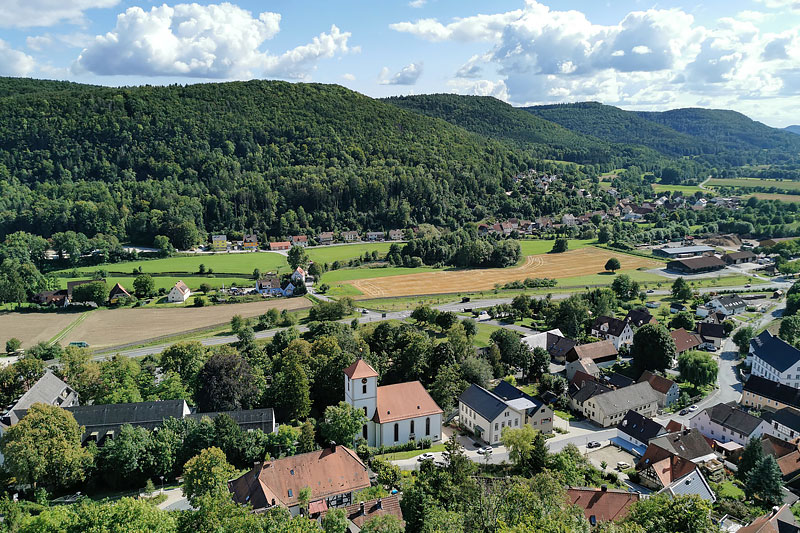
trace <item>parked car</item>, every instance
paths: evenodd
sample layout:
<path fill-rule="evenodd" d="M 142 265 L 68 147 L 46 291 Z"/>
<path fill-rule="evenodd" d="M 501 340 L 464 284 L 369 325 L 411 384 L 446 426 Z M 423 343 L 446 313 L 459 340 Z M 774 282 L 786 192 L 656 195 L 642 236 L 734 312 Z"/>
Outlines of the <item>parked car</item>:
<path fill-rule="evenodd" d="M 617 463 L 616 468 L 621 471 L 630 468 L 630 464 L 624 461 L 621 461 Z"/>
<path fill-rule="evenodd" d="M 598 448 L 602 445 L 599 442 L 595 441 L 589 441 L 587 444 L 587 448 L 591 448 L 590 449 L 594 448 Z"/>
<path fill-rule="evenodd" d="M 688 414 L 688 409 L 682 409 L 679 413 L 680 416 L 684 416 Z"/>
<path fill-rule="evenodd" d="M 650 289 L 646 291 L 649 295 L 650 294 L 656 292 L 653 290 L 655 289 Z"/>
<path fill-rule="evenodd" d="M 478 454 L 482 455 L 486 455 L 491 454 L 493 450 L 491 446 L 485 446 L 480 448 L 477 452 Z"/>
<path fill-rule="evenodd" d="M 432 453 L 424 453 L 417 457 L 419 462 L 426 460 L 433 460 L 434 456 Z"/>
<path fill-rule="evenodd" d="M 692 405 L 687 409 L 691 412 L 695 412 L 694 411 L 698 410 L 698 406 L 696 405 Z"/>

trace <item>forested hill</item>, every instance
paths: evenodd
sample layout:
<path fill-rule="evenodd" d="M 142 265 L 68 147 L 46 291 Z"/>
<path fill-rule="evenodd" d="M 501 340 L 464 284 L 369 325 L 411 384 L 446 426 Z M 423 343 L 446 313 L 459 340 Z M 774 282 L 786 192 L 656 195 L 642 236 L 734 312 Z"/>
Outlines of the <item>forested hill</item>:
<path fill-rule="evenodd" d="M 56 91 L 71 89 L 87 88 L 92 86 L 64 81 L 42 80 L 27 78 L 16 78 L 0 77 L 0 98 L 10 96 L 21 94 L 28 94 L 41 92 Z"/>
<path fill-rule="evenodd" d="M 196 228 L 207 231 L 252 230 L 275 236 L 304 231 L 404 227 L 425 222 L 453 227 L 503 209 L 512 213 L 519 200 L 504 195 L 514 174 L 541 163 L 528 154 L 442 121 L 375 100 L 339 86 L 260 81 L 181 86 L 121 88 L 78 87 L 56 91 L 24 92 L 0 98 L 0 237 L 19 229 L 46 236 L 68 230 L 115 235 L 138 242 L 152 242 L 153 235 L 164 234 L 181 244 Z M 4 79 L 1 85 L 29 84 L 25 81 Z"/>
<path fill-rule="evenodd" d="M 386 102 L 420 113 L 445 120 L 475 133 L 530 149 L 542 157 L 588 164 L 613 163 L 616 168 L 627 166 L 635 162 L 641 164 L 643 159 L 658 160 L 658 154 L 649 149 L 617 144 L 568 129 L 491 97 L 469 96 L 450 94 L 431 94 L 385 98 Z"/>
<path fill-rule="evenodd" d="M 787 132 L 766 126 L 733 111 L 697 109 L 680 109 L 664 112 L 640 112 L 628 111 L 594 102 L 529 107 L 524 109 L 538 116 L 557 123 L 569 129 L 610 141 L 643 145 L 672 156 L 692 156 L 711 165 L 720 167 L 737 166 L 748 164 L 779 164 L 783 162 L 800 160 L 800 139 Z"/>
<path fill-rule="evenodd" d="M 800 135 L 800 125 L 792 125 L 785 127 L 784 130 L 792 133 Z"/>

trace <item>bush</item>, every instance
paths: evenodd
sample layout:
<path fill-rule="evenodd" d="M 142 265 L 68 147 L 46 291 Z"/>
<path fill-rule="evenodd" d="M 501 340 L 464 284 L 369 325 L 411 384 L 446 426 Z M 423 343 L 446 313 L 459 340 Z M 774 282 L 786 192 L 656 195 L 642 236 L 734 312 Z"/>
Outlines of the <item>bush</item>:
<path fill-rule="evenodd" d="M 207 305 L 207 301 L 205 297 L 201 296 L 195 296 L 193 300 L 193 306 L 196 307 L 203 307 Z"/>

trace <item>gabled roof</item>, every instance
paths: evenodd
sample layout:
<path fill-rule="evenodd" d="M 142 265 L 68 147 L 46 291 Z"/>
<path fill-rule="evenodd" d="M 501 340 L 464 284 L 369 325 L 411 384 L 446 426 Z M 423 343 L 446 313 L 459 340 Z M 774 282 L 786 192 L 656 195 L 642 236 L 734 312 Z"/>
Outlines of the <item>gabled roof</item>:
<path fill-rule="evenodd" d="M 483 418 L 491 422 L 508 407 L 505 401 L 499 396 L 475 384 L 471 384 L 459 397 L 459 401 L 465 404 L 475 411 Z"/>
<path fill-rule="evenodd" d="M 547 349 L 552 357 L 558 357 L 563 356 L 569 352 L 573 348 L 578 344 L 575 340 L 565 337 L 555 337 L 554 342 L 550 345 L 550 335 L 548 332 L 548 344 Z"/>
<path fill-rule="evenodd" d="M 702 257 L 698 257 L 686 259 L 679 259 L 668 262 L 668 265 L 679 264 L 690 270 L 718 267 L 725 267 L 725 262 L 715 256 L 704 256 Z"/>
<path fill-rule="evenodd" d="M 567 360 L 571 361 L 587 357 L 597 362 L 601 362 L 615 359 L 618 353 L 612 342 L 607 340 L 587 344 L 574 346 L 567 354 Z"/>
<path fill-rule="evenodd" d="M 377 387 L 377 406 L 373 421 L 381 424 L 401 420 L 425 416 L 430 416 L 443 413 L 442 409 L 438 406 L 419 381 L 401 383 Z"/>
<path fill-rule="evenodd" d="M 694 334 L 689 332 L 684 328 L 680 328 L 669 332 L 675 344 L 677 353 L 681 353 L 688 350 L 695 348 L 701 344 L 701 340 Z"/>
<path fill-rule="evenodd" d="M 551 344 L 555 344 L 563 335 L 559 329 L 553 329 L 545 332 L 539 332 L 528 335 L 522 338 L 521 341 L 526 344 L 532 349 L 539 347 L 548 350 Z"/>
<path fill-rule="evenodd" d="M 596 488 L 587 488 L 569 487 L 566 492 L 571 504 L 576 505 L 582 509 L 586 518 L 592 524 L 603 522 L 621 520 L 627 516 L 631 505 L 640 499 L 639 493 L 616 489 Z"/>
<path fill-rule="evenodd" d="M 696 495 L 703 499 L 712 503 L 716 501 L 716 496 L 699 469 L 695 468 L 694 470 L 674 480 L 659 492 L 674 496 L 683 496 Z"/>
<path fill-rule="evenodd" d="M 126 290 L 120 283 L 116 283 L 112 289 L 110 290 L 109 297 L 112 298 L 115 296 L 120 295 L 127 297 L 132 296 Z"/>
<path fill-rule="evenodd" d="M 771 334 L 769 330 L 765 330 L 752 340 L 750 346 L 754 354 L 766 363 L 780 372 L 783 372 L 797 364 L 800 359 L 800 350 L 799 350 L 778 337 Z"/>
<path fill-rule="evenodd" d="M 720 403 L 700 411 L 706 413 L 712 422 L 728 429 L 747 436 L 751 435 L 764 420 L 760 419 L 742 410 L 727 404 Z"/>
<path fill-rule="evenodd" d="M 743 299 L 737 295 L 726 295 L 715 298 L 723 307 L 728 308 L 733 308 L 745 306 L 745 303 Z"/>
<path fill-rule="evenodd" d="M 637 382 L 647 381 L 651 386 L 656 391 L 666 395 L 675 383 L 674 381 L 658 375 L 646 370 L 640 377 Z"/>
<path fill-rule="evenodd" d="M 701 337 L 708 338 L 712 338 L 721 339 L 726 338 L 723 325 L 718 323 L 702 322 L 697 323 L 697 329 L 698 333 Z"/>
<path fill-rule="evenodd" d="M 666 434 L 666 429 L 659 423 L 633 410 L 629 410 L 623 419 L 618 425 L 618 430 L 643 443 L 648 443 L 650 439 L 662 434 Z"/>
<path fill-rule="evenodd" d="M 298 504 L 301 489 L 308 487 L 312 492 L 310 502 L 346 493 L 361 490 L 370 486 L 368 469 L 354 451 L 344 446 L 334 446 L 325 449 L 264 462 L 238 478 L 228 482 L 228 487 L 234 500 L 240 504 L 250 504 L 257 510 L 269 507 L 273 503 L 291 507 Z"/>
<path fill-rule="evenodd" d="M 604 394 L 612 391 L 612 389 L 595 381 L 587 381 L 577 388 L 570 387 L 570 396 L 576 403 L 581 404 L 587 400 L 601 394 Z"/>
<path fill-rule="evenodd" d="M 790 407 L 785 407 L 774 412 L 765 411 L 762 415 L 764 419 L 769 423 L 777 423 L 787 427 L 790 429 L 800 433 L 800 411 Z"/>
<path fill-rule="evenodd" d="M 257 281 L 256 285 L 258 290 L 271 289 L 280 289 L 280 281 L 277 275 L 272 273 L 270 273 L 265 275 Z"/>
<path fill-rule="evenodd" d="M 190 290 L 186 284 L 181 280 L 179 280 L 175 285 L 173 288 L 177 289 L 181 294 L 185 294 L 189 292 L 190 292 Z"/>
<path fill-rule="evenodd" d="M 696 470 L 696 464 L 689 460 L 675 455 L 669 455 L 669 456 L 653 463 L 652 467 L 662 486 L 667 487 L 674 481 Z M 641 463 L 645 460 L 644 456 L 637 465 L 637 470 Z M 646 468 L 647 464 L 642 467 Z"/>
<path fill-rule="evenodd" d="M 787 385 L 772 381 L 763 377 L 751 374 L 747 381 L 744 383 L 743 391 L 782 403 L 796 408 L 800 408 L 800 389 L 796 389 Z"/>
<path fill-rule="evenodd" d="M 626 314 L 625 320 L 630 323 L 635 327 L 639 327 L 652 322 L 654 318 L 650 313 L 643 309 L 632 309 Z"/>
<path fill-rule="evenodd" d="M 659 398 L 657 393 L 653 390 L 649 383 L 643 382 L 593 396 L 592 399 L 600 409 L 601 409 L 607 414 L 623 412 L 646 404 L 658 402 Z"/>
<path fill-rule="evenodd" d="M 767 514 L 757 518 L 748 525 L 739 529 L 737 533 L 799 533 L 800 529 L 788 504 L 784 504 L 776 511 L 774 510 Z"/>
<path fill-rule="evenodd" d="M 634 382 L 632 379 L 616 372 L 612 372 L 601 375 L 600 377 L 606 385 L 608 385 L 615 389 L 618 389 L 632 385 Z"/>
<path fill-rule="evenodd" d="M 44 374 L 8 409 L 7 413 L 26 410 L 36 403 L 60 406 L 66 401 L 70 401 L 74 399 L 76 395 L 75 391 L 67 384 L 49 370 L 46 370 Z"/>
<path fill-rule="evenodd" d="M 117 433 L 123 425 L 128 424 L 138 427 L 144 427 L 151 430 L 162 425 L 164 420 L 170 417 L 180 419 L 189 411 L 185 400 L 165 400 L 144 402 L 116 404 L 97 404 L 65 408 L 71 412 L 79 425 L 84 427 L 84 440 L 94 434 L 99 441 L 109 432 Z"/>
<path fill-rule="evenodd" d="M 740 251 L 738 252 L 727 253 L 724 257 L 725 258 L 733 260 L 747 259 L 751 259 L 757 256 L 751 251 Z"/>
<path fill-rule="evenodd" d="M 592 330 L 601 331 L 606 334 L 616 337 L 620 337 L 628 324 L 626 321 L 618 319 L 614 317 L 602 316 L 596 318 L 592 326 Z"/>
<path fill-rule="evenodd" d="M 705 437 L 696 429 L 686 429 L 680 432 L 676 432 L 656 437 L 650 441 L 648 448 L 645 454 L 637 465 L 642 464 L 643 466 L 647 465 L 646 459 L 650 456 L 653 462 L 669 455 L 676 455 L 685 459 L 692 461 L 699 459 L 706 456 L 714 456 L 714 452 Z"/>
<path fill-rule="evenodd" d="M 369 520 L 377 516 L 390 515 L 394 516 L 404 523 L 403 516 L 398 496 L 396 494 L 388 496 L 350 505 L 344 508 L 347 519 L 353 523 L 356 527 L 361 528 Z M 361 507 L 363 504 L 363 513 Z"/>
<path fill-rule="evenodd" d="M 590 375 L 595 375 L 599 374 L 600 370 L 591 358 L 582 358 L 569 364 L 578 363 L 583 372 Z"/>
<path fill-rule="evenodd" d="M 530 404 L 525 406 L 526 410 L 536 411 L 545 404 L 542 400 L 531 396 L 502 379 L 492 391 L 493 394 L 499 397 L 515 408 L 523 405 L 519 400 L 524 400 Z"/>
<path fill-rule="evenodd" d="M 351 379 L 360 379 L 365 378 L 378 377 L 377 371 L 362 359 L 360 358 L 344 370 L 344 373 Z"/>

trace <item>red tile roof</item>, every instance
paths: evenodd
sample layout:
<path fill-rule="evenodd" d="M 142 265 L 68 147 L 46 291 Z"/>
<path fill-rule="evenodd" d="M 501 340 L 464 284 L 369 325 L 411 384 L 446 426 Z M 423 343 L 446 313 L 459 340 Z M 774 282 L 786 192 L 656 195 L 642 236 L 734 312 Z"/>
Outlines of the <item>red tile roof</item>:
<path fill-rule="evenodd" d="M 375 517 L 385 515 L 392 515 L 399 519 L 402 524 L 404 524 L 403 516 L 399 499 L 396 494 L 386 497 L 363 502 L 363 512 L 361 507 L 362 503 L 357 503 L 350 505 L 345 508 L 346 515 L 349 520 L 359 528 L 362 528 L 366 522 Z"/>
<path fill-rule="evenodd" d="M 359 359 L 343 371 L 351 379 L 357 379 L 373 377 L 378 377 L 378 373 L 367 363 L 363 359 Z"/>
<path fill-rule="evenodd" d="M 620 490 L 606 490 L 594 488 L 567 488 L 567 494 L 571 504 L 581 507 L 587 520 L 592 520 L 591 516 L 595 517 L 596 522 L 616 521 L 626 517 L 632 504 L 639 500 L 639 494 Z"/>
<path fill-rule="evenodd" d="M 399 384 L 382 386 L 377 388 L 377 407 L 373 420 L 378 423 L 384 423 L 424 416 L 434 415 L 444 413 L 431 397 L 418 380 Z M 432 428 L 432 432 L 440 430 Z"/>
<path fill-rule="evenodd" d="M 675 343 L 677 352 L 680 353 L 694 348 L 700 345 L 701 341 L 696 334 L 688 332 L 684 327 L 670 332 L 670 335 Z"/>
<path fill-rule="evenodd" d="M 675 382 L 667 378 L 654 374 L 649 371 L 644 371 L 637 383 L 645 381 L 649 382 L 653 389 L 663 394 L 667 394 L 669 390 L 674 384 Z"/>

